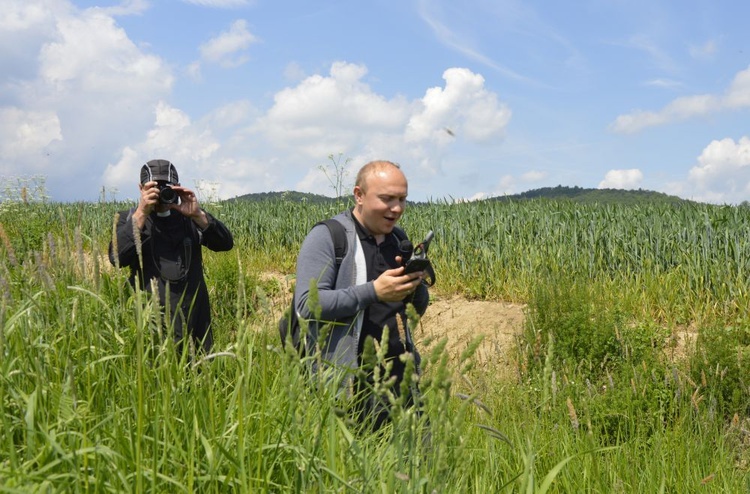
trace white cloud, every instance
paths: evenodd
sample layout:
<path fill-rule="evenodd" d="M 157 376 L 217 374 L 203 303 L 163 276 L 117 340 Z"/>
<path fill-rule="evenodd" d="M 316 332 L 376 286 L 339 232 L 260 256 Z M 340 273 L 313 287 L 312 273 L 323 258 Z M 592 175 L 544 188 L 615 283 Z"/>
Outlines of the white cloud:
<path fill-rule="evenodd" d="M 470 141 L 477 142 L 496 141 L 502 139 L 511 116 L 511 112 L 507 105 L 498 101 L 497 95 L 484 88 L 484 78 L 480 75 L 463 68 L 451 68 L 444 72 L 443 77 L 446 83 L 444 88 L 436 87 L 428 89 L 421 101 L 422 108 L 412 116 L 408 124 L 406 138 L 411 141 L 429 140 L 439 144 L 448 142 L 457 135 L 462 136 Z M 449 133 L 444 129 L 450 129 Z"/>
<path fill-rule="evenodd" d="M 548 173 L 543 171 L 531 170 L 518 176 L 507 174 L 500 177 L 495 186 L 490 192 L 478 192 L 472 196 L 469 200 L 477 200 L 489 197 L 507 196 L 518 193 L 520 184 L 531 184 L 539 182 L 547 178 Z"/>
<path fill-rule="evenodd" d="M 618 170 L 611 170 L 606 173 L 604 180 L 600 182 L 598 187 L 601 189 L 607 188 L 614 189 L 634 189 L 639 187 L 643 179 L 643 173 L 638 169 L 622 169 Z"/>
<path fill-rule="evenodd" d="M 333 192 L 326 178 L 318 169 L 328 155 L 340 153 L 350 159 L 347 170 L 352 178 L 359 166 L 372 159 L 385 158 L 404 162 L 411 183 L 420 184 L 421 178 L 438 173 L 442 155 L 434 143 L 435 135 L 428 133 L 419 140 L 408 138 L 409 124 L 416 116 L 444 135 L 439 118 L 424 109 L 440 107 L 439 115 L 453 115 L 452 124 L 462 132 L 453 139 L 465 139 L 472 134 L 471 125 L 490 127 L 499 133 L 503 130 L 494 121 L 506 122 L 510 112 L 497 102 L 496 96 L 482 89 L 481 79 L 462 69 L 459 80 L 473 80 L 475 84 L 461 84 L 447 76 L 446 90 L 428 89 L 427 94 L 440 94 L 439 98 L 409 101 L 400 96 L 388 99 L 374 92 L 363 80 L 367 73 L 366 66 L 336 61 L 327 76 L 315 75 L 308 77 L 295 86 L 281 90 L 274 96 L 274 105 L 263 115 L 246 102 L 234 102 L 216 110 L 201 120 L 193 121 L 183 112 L 164 103 L 157 105 L 152 130 L 146 133 L 140 143 L 124 147 L 118 160 L 103 174 L 107 185 L 131 195 L 140 164 L 148 159 L 163 157 L 174 162 L 184 180 L 211 183 L 211 192 L 226 197 L 257 191 L 289 189 L 328 194 Z M 478 104 L 497 109 L 501 118 L 494 117 L 491 111 L 465 112 L 460 106 Z M 290 188 L 289 177 L 298 177 Z"/>
<path fill-rule="evenodd" d="M 319 157 L 338 152 L 350 153 L 378 135 L 398 135 L 402 130 L 408 117 L 409 105 L 404 99 L 399 97 L 389 100 L 373 92 L 371 88 L 361 80 L 367 73 L 366 66 L 337 62 L 332 65 L 329 76 L 315 75 L 306 78 L 296 86 L 279 91 L 274 98 L 274 104 L 259 124 L 266 136 L 276 147 L 289 149 L 294 148 L 310 157 Z"/>
<path fill-rule="evenodd" d="M 718 49 L 718 43 L 714 40 L 709 40 L 701 45 L 689 45 L 689 52 L 690 56 L 696 59 L 709 59 L 715 55 Z"/>
<path fill-rule="evenodd" d="M 125 0 L 119 5 L 108 7 L 95 7 L 107 15 L 116 16 L 138 15 L 148 10 L 150 6 L 148 0 Z"/>
<path fill-rule="evenodd" d="M 0 37 L 10 48 L 0 53 L 4 71 L 0 78 L 0 169 L 3 175 L 44 174 L 53 200 L 95 199 L 102 183 L 119 198 L 137 198 L 138 169 L 148 159 L 165 158 L 175 162 L 186 187 L 200 182 L 222 197 L 261 191 L 293 189 L 329 193 L 331 188 L 317 168 L 331 154 L 351 157 L 350 172 L 374 158 L 394 159 L 403 165 L 410 179 L 410 193 L 434 194 L 432 177 L 451 181 L 457 170 L 442 163 L 453 145 L 469 149 L 474 142 L 490 144 L 500 142 L 512 113 L 485 85 L 483 77 L 466 69 L 448 69 L 443 73 L 444 86 L 426 89 L 422 97 L 384 96 L 367 84 L 367 66 L 343 62 L 332 63 L 329 73 L 304 76 L 300 70 L 287 71 L 301 78 L 275 94 L 271 108 L 263 112 L 246 101 L 233 101 L 204 115 L 193 115 L 173 103 L 171 94 L 176 76 L 200 78 L 201 63 L 236 61 L 255 40 L 242 20 L 204 46 L 205 59 L 174 73 L 173 65 L 148 51 L 148 45 L 136 45 L 113 17 L 143 8 L 142 2 L 123 3 L 117 8 L 78 9 L 64 0 L 10 0 L 9 15 L 0 18 Z M 411 124 L 419 124 L 422 134 L 414 134 Z M 460 172 L 472 175 L 469 164 Z M 17 40 L 24 40 L 23 51 L 19 51 Z"/>
<path fill-rule="evenodd" d="M 196 81 L 202 81 L 202 69 L 200 61 L 195 61 L 188 64 L 185 68 L 185 73 L 191 80 Z"/>
<path fill-rule="evenodd" d="M 148 120 L 148 113 L 160 98 L 171 90 L 173 78 L 170 70 L 159 57 L 144 52 L 135 45 L 109 14 L 99 8 L 77 10 L 66 1 L 50 2 L 10 2 L 11 19 L 0 23 L 0 40 L 14 39 L 14 46 L 22 39 L 30 52 L 22 64 L 0 56 L 5 68 L 1 78 L 4 97 L 0 106 L 1 123 L 7 130 L 0 135 L 0 163 L 13 174 L 22 174 L 32 170 L 43 170 L 47 176 L 47 183 L 57 188 L 57 193 L 68 194 L 98 188 L 98 173 L 91 173 L 92 168 L 111 158 L 114 150 L 121 149 Z"/>
<path fill-rule="evenodd" d="M 245 20 L 240 19 L 233 22 L 228 31 L 224 31 L 219 35 L 200 46 L 200 51 L 202 59 L 212 63 L 216 63 L 223 67 L 230 68 L 239 66 L 246 62 L 249 58 L 245 52 L 250 45 L 258 41 L 256 37 L 248 31 L 247 24 Z"/>
<path fill-rule="evenodd" d="M 429 123 L 423 100 L 410 101 L 400 96 L 386 98 L 376 93 L 363 80 L 367 74 L 366 66 L 337 61 L 331 67 L 328 75 L 313 75 L 275 94 L 273 106 L 263 114 L 246 102 L 233 102 L 198 120 L 192 120 L 183 112 L 164 103 L 157 105 L 152 131 L 142 134 L 141 142 L 125 146 L 104 175 L 108 187 L 129 191 L 140 164 L 147 159 L 162 157 L 174 161 L 182 177 L 219 184 L 218 192 L 222 198 L 257 191 L 293 189 L 329 194 L 333 191 L 318 166 L 326 163 L 326 156 L 341 154 L 351 159 L 348 166 L 351 177 L 362 163 L 377 158 L 393 159 L 404 164 L 410 179 L 418 187 L 427 178 L 439 173 L 442 160 L 441 146 L 435 146 L 435 133 L 424 134 L 422 141 L 407 137 L 409 124 L 416 116 Z M 430 99 L 429 107 L 440 106 L 440 115 L 453 114 L 452 124 L 462 132 L 450 140 L 466 140 L 476 134 L 471 127 L 477 125 L 492 128 L 499 135 L 503 129 L 493 122 L 506 122 L 510 112 L 479 84 L 457 84 L 449 76 L 439 104 Z M 498 110 L 499 118 L 486 108 L 480 112 L 466 112 L 459 107 L 464 104 L 473 105 L 481 104 Z M 463 69 L 460 73 L 466 80 L 482 81 Z M 428 125 L 446 135 L 437 120 Z M 289 177 L 296 177 L 296 183 L 290 184 Z"/>
<path fill-rule="evenodd" d="M 183 177 L 204 178 L 197 175 L 197 164 L 209 162 L 220 146 L 209 130 L 193 123 L 185 113 L 162 102 L 156 106 L 154 125 L 140 144 L 125 147 L 118 162 L 108 166 L 102 178 L 106 186 L 125 190 L 127 183 L 137 183 L 138 172 L 142 164 L 150 159 L 168 159 L 176 165 L 180 174 L 182 183 L 187 186 L 190 182 L 183 181 Z"/>
<path fill-rule="evenodd" d="M 257 139 L 251 124 L 258 117 L 257 112 L 247 101 L 236 101 L 215 110 L 201 119 L 193 120 L 186 113 L 163 102 L 158 104 L 153 115 L 153 126 L 139 141 L 123 148 L 116 162 L 108 165 L 101 178 L 108 189 L 115 189 L 119 191 L 118 197 L 134 197 L 137 191 L 138 172 L 145 161 L 158 158 L 169 159 L 177 167 L 182 185 L 191 188 L 205 197 L 216 198 L 227 198 L 251 192 L 274 190 L 277 185 L 279 167 L 273 159 L 255 152 Z"/>
<path fill-rule="evenodd" d="M 743 108 L 750 106 L 750 66 L 747 70 L 742 71 L 736 75 L 729 88 L 723 102 L 725 107 L 729 109 Z"/>
<path fill-rule="evenodd" d="M 495 61 L 471 46 L 471 44 L 463 37 L 456 33 L 438 19 L 434 10 L 435 5 L 427 0 L 420 0 L 418 3 L 418 12 L 422 19 L 433 31 L 438 41 L 455 50 L 470 59 L 490 67 L 510 79 L 533 84 L 538 86 L 537 82 Z"/>
<path fill-rule="evenodd" d="M 471 61 L 490 68 L 502 76 L 526 86 L 549 87 L 547 83 L 531 75 L 530 65 L 515 55 L 506 55 L 508 51 L 518 52 L 528 49 L 537 56 L 541 50 L 552 50 L 555 54 L 553 64 L 558 63 L 557 78 L 553 85 L 559 84 L 559 71 L 578 70 L 586 65 L 584 58 L 572 42 L 559 31 L 558 26 L 546 20 L 548 13 L 546 9 L 539 9 L 528 2 L 511 1 L 489 2 L 437 2 L 430 0 L 418 0 L 416 13 L 431 30 L 437 41 Z M 492 36 L 488 38 L 480 24 L 493 25 Z M 500 61 L 524 68 L 525 74 Z"/>
<path fill-rule="evenodd" d="M 0 19 L 0 32 L 8 32 L 21 33 L 38 26 L 46 24 L 53 20 L 52 7 L 47 8 L 44 6 L 32 3 L 25 0 L 7 0 L 3 6 L 3 15 Z"/>
<path fill-rule="evenodd" d="M 677 88 L 683 86 L 681 82 L 669 79 L 657 78 L 659 79 L 655 79 L 645 82 L 644 85 L 647 86 L 656 87 L 660 88 L 671 89 Z"/>
<path fill-rule="evenodd" d="M 538 182 L 543 180 L 549 176 L 547 172 L 532 170 L 521 175 L 521 181 L 528 183 Z"/>
<path fill-rule="evenodd" d="M 113 18 L 96 10 L 89 10 L 78 16 L 60 18 L 57 23 L 58 35 L 56 41 L 43 45 L 40 55 L 40 75 L 53 93 L 66 93 L 74 91 L 86 92 L 87 96 L 112 92 L 150 93 L 160 90 L 168 90 L 174 80 L 158 57 L 145 54 L 133 44 L 124 31 L 116 25 Z M 123 80 L 129 81 L 131 84 L 122 84 Z"/>
<path fill-rule="evenodd" d="M 511 175 L 504 175 L 500 180 L 497 188 L 500 194 L 509 194 L 513 193 L 513 190 L 516 182 L 515 178 Z"/>
<path fill-rule="evenodd" d="M 218 8 L 235 8 L 250 5 L 255 2 L 247 0 L 182 0 L 188 3 L 205 7 Z"/>
<path fill-rule="evenodd" d="M 478 200 L 493 197 L 498 197 L 510 195 L 516 193 L 516 189 L 517 179 L 512 175 L 506 174 L 499 179 L 491 192 L 480 191 L 471 196 L 469 200 Z"/>
<path fill-rule="evenodd" d="M 649 127 L 697 117 L 702 117 L 720 111 L 746 108 L 750 107 L 750 66 L 748 68 L 738 73 L 723 95 L 703 94 L 677 98 L 660 110 L 656 111 L 647 111 L 637 110 L 631 113 L 618 116 L 610 127 L 614 132 L 623 133 L 634 133 Z"/>
<path fill-rule="evenodd" d="M 302 80 L 307 76 L 304 70 L 298 63 L 294 62 L 290 62 L 284 69 L 284 78 L 290 81 L 297 82 Z"/>
<path fill-rule="evenodd" d="M 15 97 L 22 88 L 26 80 L 33 77 L 37 70 L 39 50 L 43 44 L 54 39 L 56 35 L 56 16 L 64 14 L 65 9 L 62 5 L 50 6 L 42 5 L 24 0 L 8 0 L 3 2 L 2 11 L 0 18 L 0 66 L 2 70 L 0 77 L 0 93 L 5 98 L 10 96 Z"/>
<path fill-rule="evenodd" d="M 485 193 L 483 192 L 479 192 L 464 200 L 458 200 L 454 202 L 470 202 L 482 200 L 487 198 L 489 196 Z"/>
<path fill-rule="evenodd" d="M 5 136 L 0 142 L 0 163 L 4 175 L 10 175 L 10 163 L 35 155 L 40 157 L 39 161 L 28 160 L 26 171 L 40 171 L 37 167 L 43 163 L 41 152 L 54 142 L 62 140 L 62 136 L 59 119 L 54 112 L 44 111 L 27 111 L 17 108 L 0 108 L 0 135 Z"/>
<path fill-rule="evenodd" d="M 430 88 L 420 100 L 409 101 L 400 95 L 389 99 L 378 94 L 363 80 L 367 74 L 366 66 L 337 61 L 332 65 L 328 76 L 318 75 L 309 76 L 298 84 L 278 92 L 273 106 L 254 128 L 266 141 L 303 162 L 313 163 L 330 154 L 342 153 L 352 158 L 353 167 L 372 159 L 385 157 L 408 162 L 410 182 L 420 186 L 424 179 L 441 173 L 443 149 L 455 142 L 500 142 L 511 112 L 495 95 L 484 88 L 484 78 L 466 69 L 449 69 L 444 72 L 445 88 Z M 309 170 L 296 185 L 300 191 L 325 191 L 328 187 L 318 170 Z M 454 136 L 446 132 L 449 127 Z"/>
<path fill-rule="evenodd" d="M 745 136 L 736 141 L 730 138 L 712 141 L 702 152 L 698 159 L 698 164 L 690 169 L 688 176 L 688 183 L 696 200 L 715 202 L 735 203 L 750 199 L 750 137 Z"/>
<path fill-rule="evenodd" d="M 667 52 L 665 52 L 651 36 L 643 33 L 639 33 L 631 37 L 625 45 L 642 51 L 648 55 L 653 62 L 659 69 L 671 72 L 676 70 L 677 65 Z"/>

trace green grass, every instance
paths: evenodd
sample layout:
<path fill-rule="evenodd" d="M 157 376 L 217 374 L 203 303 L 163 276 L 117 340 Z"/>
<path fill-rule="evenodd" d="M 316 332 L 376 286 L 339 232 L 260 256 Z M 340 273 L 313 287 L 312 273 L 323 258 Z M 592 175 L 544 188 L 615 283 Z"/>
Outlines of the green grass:
<path fill-rule="evenodd" d="M 228 253 L 207 253 L 205 260 L 214 313 L 215 355 L 198 361 L 178 361 L 171 344 L 154 335 L 158 314 L 150 297 L 127 288 L 125 271 L 112 270 L 105 256 L 114 214 L 124 204 L 2 204 L 0 224 L 0 492 L 741 492 L 748 491 L 747 411 L 747 288 L 750 213 L 743 208 L 690 205 L 599 206 L 541 201 L 419 205 L 409 210 L 403 224 L 414 238 L 435 230 L 431 251 L 441 293 L 527 302 L 529 316 L 515 352 L 519 379 L 499 381 L 492 366 L 472 367 L 470 351 L 463 362 L 450 361 L 440 344 L 424 357 L 424 416 L 406 408 L 382 435 L 358 430 L 335 383 L 313 380 L 278 340 L 276 321 L 286 307 L 288 289 L 263 273 L 293 274 L 296 249 L 314 222 L 334 213 L 331 206 L 272 201 L 265 203 L 224 203 L 208 206 L 236 235 L 236 249 Z M 688 324 L 699 331 L 698 347 L 683 360 L 669 360 L 668 335 Z"/>

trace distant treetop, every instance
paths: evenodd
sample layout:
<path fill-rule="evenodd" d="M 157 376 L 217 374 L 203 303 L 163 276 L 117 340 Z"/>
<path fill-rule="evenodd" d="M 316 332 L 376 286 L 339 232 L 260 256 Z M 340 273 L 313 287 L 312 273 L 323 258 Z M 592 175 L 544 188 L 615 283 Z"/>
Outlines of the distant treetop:
<path fill-rule="evenodd" d="M 555 187 L 546 187 L 527 191 L 522 193 L 488 198 L 483 200 L 490 201 L 555 200 L 565 200 L 582 203 L 619 204 L 632 204 L 648 202 L 655 203 L 671 203 L 676 204 L 693 202 L 675 196 L 671 196 L 664 193 L 640 189 L 635 190 L 583 188 L 576 186 L 565 186 L 559 185 Z M 232 201 L 254 201 L 281 200 L 297 202 L 307 202 L 313 204 L 333 204 L 349 201 L 349 197 L 336 198 L 310 193 L 291 191 L 282 191 L 278 192 L 267 192 L 246 194 L 229 200 Z"/>
<path fill-rule="evenodd" d="M 679 203 L 692 202 L 675 196 L 671 196 L 664 193 L 640 189 L 635 190 L 582 188 L 577 186 L 572 187 L 559 185 L 555 187 L 547 187 L 531 190 L 517 194 L 493 197 L 486 200 L 506 201 L 527 200 L 533 199 L 566 200 L 583 203 L 606 203 L 629 204 L 648 202 L 667 203 Z"/>
<path fill-rule="evenodd" d="M 237 196 L 229 201 L 242 201 L 257 202 L 271 200 L 282 200 L 294 202 L 300 202 L 329 204 L 333 204 L 342 200 L 331 197 L 311 193 L 292 191 L 276 191 L 272 192 L 253 193 Z"/>

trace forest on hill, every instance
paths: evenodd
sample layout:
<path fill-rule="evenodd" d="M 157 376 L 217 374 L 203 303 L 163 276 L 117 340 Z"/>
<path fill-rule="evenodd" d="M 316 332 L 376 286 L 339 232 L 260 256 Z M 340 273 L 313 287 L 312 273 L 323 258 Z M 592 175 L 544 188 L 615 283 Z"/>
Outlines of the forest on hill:
<path fill-rule="evenodd" d="M 586 188 L 575 186 L 565 186 L 559 185 L 555 187 L 545 187 L 531 190 L 521 193 L 487 198 L 483 201 L 520 201 L 540 199 L 553 200 L 563 200 L 589 204 L 631 204 L 648 202 L 649 203 L 671 203 L 675 204 L 693 202 L 659 192 L 640 189 L 634 190 Z M 317 194 L 293 191 L 252 193 L 235 197 L 229 201 L 247 201 L 256 202 L 270 200 L 286 200 L 294 202 L 304 202 L 318 204 L 335 203 L 349 198 L 336 198 Z"/>

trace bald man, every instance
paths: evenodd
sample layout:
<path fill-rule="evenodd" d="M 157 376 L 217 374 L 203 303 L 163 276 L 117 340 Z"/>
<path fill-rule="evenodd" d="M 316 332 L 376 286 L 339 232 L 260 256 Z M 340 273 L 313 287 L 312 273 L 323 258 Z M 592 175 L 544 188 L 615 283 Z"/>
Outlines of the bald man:
<path fill-rule="evenodd" d="M 399 356 L 408 352 L 418 361 L 419 355 L 411 340 L 406 313 L 407 303 L 411 303 L 421 316 L 429 303 L 429 294 L 421 272 L 405 274 L 401 262 L 400 243 L 407 235 L 396 225 L 405 211 L 408 192 L 407 179 L 398 165 L 389 161 L 373 161 L 363 166 L 358 173 L 353 191 L 355 207 L 334 217 L 345 228 L 347 244 L 346 252 L 337 268 L 333 236 L 326 225 L 318 224 L 308 234 L 302 245 L 297 262 L 294 306 L 299 317 L 309 321 L 306 345 L 308 353 L 320 350 L 327 365 L 346 371 L 353 371 L 367 364 L 361 360 L 367 338 L 381 342 L 384 328 L 388 328 L 388 345 L 386 359 L 392 363 L 391 375 L 397 377 L 392 391 L 398 396 L 405 367 Z M 373 383 L 371 364 L 365 381 L 354 383 L 361 398 L 360 419 L 369 421 L 375 430 L 388 419 L 389 411 L 386 403 L 368 392 Z M 320 317 L 316 320 L 308 304 L 310 282 L 314 279 L 317 286 Z M 332 321 L 331 328 L 321 348 L 315 348 L 321 328 Z"/>

